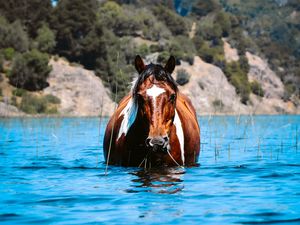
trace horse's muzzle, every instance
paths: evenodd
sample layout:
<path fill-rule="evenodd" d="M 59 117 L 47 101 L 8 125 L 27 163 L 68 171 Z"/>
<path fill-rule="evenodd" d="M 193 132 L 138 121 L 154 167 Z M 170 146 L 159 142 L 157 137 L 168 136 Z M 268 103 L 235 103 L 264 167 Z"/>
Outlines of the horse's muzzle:
<path fill-rule="evenodd" d="M 156 137 L 149 137 L 146 139 L 146 143 L 147 147 L 151 148 L 154 152 L 161 151 L 165 152 L 165 151 L 169 150 L 167 148 L 169 144 L 169 138 L 166 136 L 158 136 Z"/>

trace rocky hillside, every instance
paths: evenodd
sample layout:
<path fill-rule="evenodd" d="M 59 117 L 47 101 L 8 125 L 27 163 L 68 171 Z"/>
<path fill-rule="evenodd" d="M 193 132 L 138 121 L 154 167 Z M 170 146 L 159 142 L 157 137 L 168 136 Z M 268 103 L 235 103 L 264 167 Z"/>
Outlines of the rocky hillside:
<path fill-rule="evenodd" d="M 180 87 L 181 91 L 190 97 L 196 109 L 199 114 L 211 114 L 215 113 L 228 114 L 272 114 L 289 113 L 291 114 L 300 113 L 300 107 L 295 104 L 291 101 L 284 101 L 283 98 L 284 88 L 283 84 L 276 74 L 270 69 L 267 62 L 258 56 L 254 55 L 249 52 L 246 52 L 246 56 L 248 60 L 250 68 L 248 75 L 249 82 L 254 80 L 261 84 L 264 94 L 264 98 L 253 94 L 250 95 L 250 103 L 247 105 L 241 103 L 240 98 L 236 93 L 235 89 L 228 81 L 225 75 L 221 69 L 211 64 L 204 62 L 200 57 L 195 57 L 193 66 L 183 62 L 182 65 L 176 68 L 176 71 L 183 69 L 191 76 L 188 83 Z M 224 51 L 227 61 L 237 61 L 238 57 L 236 49 L 232 48 L 225 40 L 224 45 Z"/>
<path fill-rule="evenodd" d="M 59 98 L 61 102 L 58 110 L 61 115 L 76 116 L 100 116 L 98 115 L 106 116 L 111 115 L 114 110 L 115 105 L 109 96 L 109 91 L 104 86 L 100 78 L 96 76 L 93 71 L 86 70 L 79 66 L 70 66 L 69 63 L 61 59 L 57 61 L 51 60 L 50 63 L 52 67 L 52 71 L 48 79 L 49 87 L 43 90 L 44 94 L 50 94 Z"/>
<path fill-rule="evenodd" d="M 249 62 L 250 68 L 248 75 L 249 82 L 254 80 L 260 83 L 265 95 L 261 97 L 254 94 L 250 94 L 250 103 L 247 105 L 241 103 L 240 98 L 237 94 L 234 86 L 230 84 L 222 70 L 217 66 L 204 62 L 200 57 L 195 56 L 193 66 L 186 62 L 182 62 L 180 66 L 177 66 L 173 76 L 176 78 L 177 71 L 184 70 L 190 75 L 189 82 L 178 88 L 189 97 L 190 97 L 196 109 L 197 113 L 201 115 L 206 114 L 261 114 L 300 113 L 300 107 L 291 101 L 283 102 L 284 87 L 281 81 L 269 67 L 266 61 L 250 52 L 246 52 L 246 56 Z M 50 63 L 52 70 L 48 79 L 49 86 L 37 94 L 43 96 L 52 95 L 61 100 L 58 106 L 58 115 L 65 116 L 108 116 L 112 114 L 116 105 L 111 98 L 109 90 L 105 88 L 100 78 L 95 75 L 93 71 L 87 70 L 78 65 L 70 63 L 62 59 L 55 60 L 51 59 Z M 0 116 L 22 116 L 27 115 L 14 106 L 9 104 L 9 100 L 0 103 Z M 235 50 L 225 40 L 224 51 L 227 61 L 234 61 L 239 60 Z M 12 97 L 8 94 L 14 88 L 7 84 L 7 88 L 2 88 L 5 90 L 3 99 L 8 99 Z M 147 63 L 154 62 L 159 54 L 153 54 L 146 58 Z M 5 87 L 4 82 L 8 82 L 7 79 L 0 84 Z"/>

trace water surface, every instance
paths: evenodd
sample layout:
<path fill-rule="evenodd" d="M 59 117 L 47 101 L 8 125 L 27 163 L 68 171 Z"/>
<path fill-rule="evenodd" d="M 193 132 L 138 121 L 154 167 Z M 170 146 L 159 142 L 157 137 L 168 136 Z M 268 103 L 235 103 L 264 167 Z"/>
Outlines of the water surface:
<path fill-rule="evenodd" d="M 0 119 L 0 224 L 131 224 L 135 223 L 156 224 L 300 224 L 300 155 L 299 134 L 300 116 L 261 116 L 249 117 L 218 116 L 216 117 L 199 117 L 201 129 L 201 152 L 198 167 L 186 168 L 155 169 L 107 167 L 107 176 L 102 150 L 102 141 L 107 120 L 96 118 L 72 118 Z"/>

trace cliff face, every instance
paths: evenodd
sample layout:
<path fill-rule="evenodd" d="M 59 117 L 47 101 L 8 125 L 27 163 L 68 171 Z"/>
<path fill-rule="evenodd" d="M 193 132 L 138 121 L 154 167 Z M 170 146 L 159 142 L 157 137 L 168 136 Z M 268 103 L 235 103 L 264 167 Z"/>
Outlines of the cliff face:
<path fill-rule="evenodd" d="M 194 60 L 194 64 L 192 66 L 187 63 L 184 63 L 176 68 L 175 75 L 177 70 L 182 69 L 186 70 L 191 76 L 189 82 L 185 85 L 179 87 L 180 91 L 189 96 L 198 114 L 209 114 L 219 112 L 225 113 L 244 114 L 248 113 L 249 111 L 248 107 L 240 102 L 240 100 L 235 91 L 235 88 L 228 82 L 226 77 L 221 69 L 211 64 L 205 62 L 197 56 Z"/>
<path fill-rule="evenodd" d="M 108 90 L 104 86 L 100 78 L 95 76 L 94 72 L 84 69 L 80 67 L 70 66 L 68 62 L 59 59 L 58 61 L 51 60 L 50 63 L 52 67 L 52 71 L 48 79 L 49 86 L 43 92 L 46 94 L 51 94 L 57 97 L 62 101 L 58 109 L 58 110 L 61 115 L 74 116 L 108 116 L 112 114 L 115 108 L 115 103 L 110 99 Z"/>
<path fill-rule="evenodd" d="M 189 82 L 183 86 L 178 87 L 182 92 L 189 96 L 199 114 L 211 114 L 215 113 L 226 114 L 261 114 L 300 113 L 300 107 L 295 106 L 291 101 L 286 102 L 282 99 L 284 92 L 284 86 L 280 79 L 276 75 L 269 67 L 266 61 L 259 57 L 248 52 L 245 54 L 249 61 L 250 69 L 248 76 L 249 81 L 255 80 L 260 83 L 265 94 L 263 98 L 253 94 L 250 95 L 250 103 L 247 105 L 241 103 L 240 98 L 236 93 L 235 88 L 229 82 L 221 69 L 211 64 L 206 63 L 198 57 L 195 56 L 194 65 L 189 65 L 188 63 L 184 63 L 176 68 L 174 75 L 176 78 L 176 71 L 180 69 L 186 70 L 191 76 Z M 235 50 L 225 41 L 224 50 L 227 61 L 234 61 L 239 60 Z"/>

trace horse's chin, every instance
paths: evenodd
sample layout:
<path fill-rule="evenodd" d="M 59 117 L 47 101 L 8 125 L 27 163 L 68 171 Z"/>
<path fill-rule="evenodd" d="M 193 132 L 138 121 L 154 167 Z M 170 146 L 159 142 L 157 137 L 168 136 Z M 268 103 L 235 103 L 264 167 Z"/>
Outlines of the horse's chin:
<path fill-rule="evenodd" d="M 154 153 L 158 153 L 167 154 L 169 150 L 169 146 L 163 146 L 155 145 L 151 147 L 150 150 L 150 151 Z"/>

